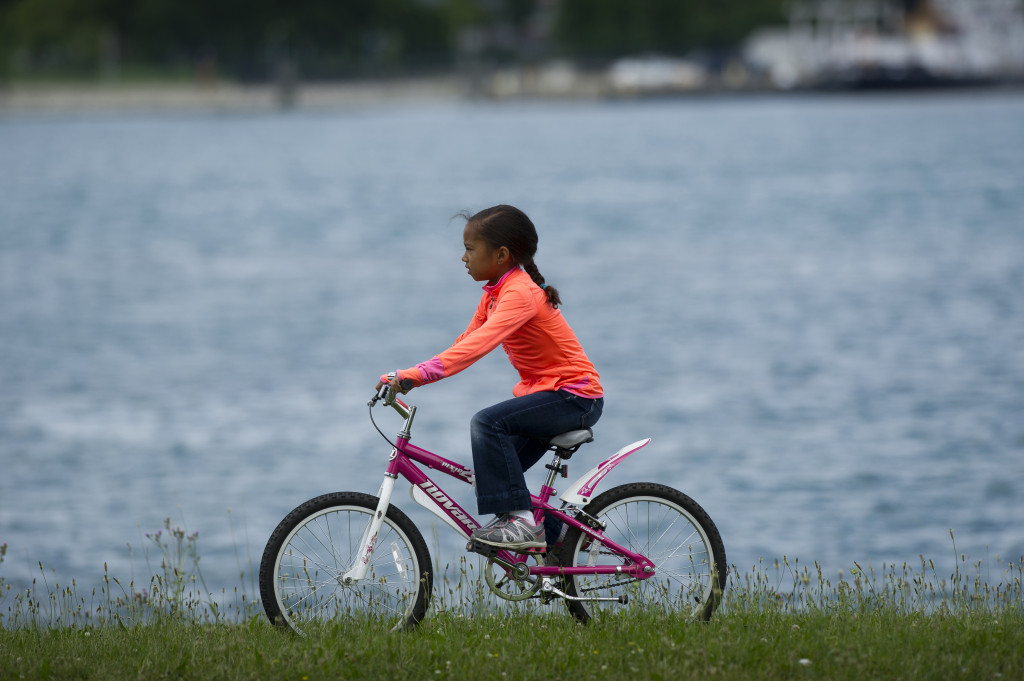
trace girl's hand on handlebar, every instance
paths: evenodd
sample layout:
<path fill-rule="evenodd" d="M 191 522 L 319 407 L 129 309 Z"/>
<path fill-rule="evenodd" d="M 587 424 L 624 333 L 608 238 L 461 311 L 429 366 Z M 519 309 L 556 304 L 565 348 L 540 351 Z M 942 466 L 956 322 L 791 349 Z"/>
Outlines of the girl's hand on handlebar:
<path fill-rule="evenodd" d="M 406 379 L 399 381 L 397 376 L 397 372 L 392 372 L 386 375 L 382 375 L 376 386 L 376 391 L 379 391 L 384 385 L 388 385 L 392 394 L 406 394 L 414 387 L 412 380 Z"/>

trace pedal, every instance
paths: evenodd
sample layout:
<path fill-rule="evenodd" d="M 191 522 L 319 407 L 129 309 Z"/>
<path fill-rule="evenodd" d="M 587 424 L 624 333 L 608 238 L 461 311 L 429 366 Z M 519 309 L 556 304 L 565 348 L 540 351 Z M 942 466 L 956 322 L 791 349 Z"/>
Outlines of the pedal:
<path fill-rule="evenodd" d="M 470 539 L 466 546 L 467 551 L 479 554 L 489 558 L 493 558 L 496 557 L 500 549 L 496 547 L 483 543 L 475 539 Z"/>

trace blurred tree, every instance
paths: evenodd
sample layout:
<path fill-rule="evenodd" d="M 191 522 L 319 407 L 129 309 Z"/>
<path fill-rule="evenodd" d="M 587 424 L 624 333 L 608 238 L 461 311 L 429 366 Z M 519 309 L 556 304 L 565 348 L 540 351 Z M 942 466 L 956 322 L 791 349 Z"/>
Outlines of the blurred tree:
<path fill-rule="evenodd" d="M 453 35 L 457 35 L 459 31 L 484 24 L 487 19 L 487 12 L 479 0 L 442 0 L 441 9 L 449 31 Z"/>
<path fill-rule="evenodd" d="M 325 78 L 451 67 L 464 52 L 509 60 L 533 60 L 550 53 L 553 45 L 563 57 L 606 58 L 646 51 L 681 53 L 697 48 L 734 45 L 756 26 L 782 21 L 786 0 L 483 0 L 207 0 L 198 3 L 175 0 L 0 0 L 0 73 L 90 75 L 132 70 L 189 72 L 200 67 L 238 79 L 270 79 L 281 64 L 286 62 L 307 77 Z"/>
<path fill-rule="evenodd" d="M 267 78 L 283 53 L 308 75 L 329 77 L 399 67 L 447 66 L 453 45 L 443 6 L 418 0 L 212 0 L 200 3 L 185 3 L 175 0 L 0 0 L 0 36 L 5 37 L 0 56 L 7 63 L 16 62 L 16 69 L 31 71 L 60 70 L 85 74 L 95 71 L 113 40 L 120 58 L 127 63 L 159 69 L 190 67 L 199 62 L 214 61 L 221 72 L 244 78 Z"/>
<path fill-rule="evenodd" d="M 711 3 L 704 0 L 636 0 L 626 3 L 615 0 L 562 0 L 555 27 L 556 39 L 563 52 L 575 57 L 610 58 L 647 51 L 681 54 L 699 48 L 718 48 L 735 46 L 753 29 L 762 25 L 784 23 L 786 4 L 783 0 L 717 0 Z"/>
<path fill-rule="evenodd" d="M 11 41 L 6 44 L 5 57 L 22 62 L 28 66 L 46 65 L 59 71 L 77 72 L 80 64 L 95 64 L 99 62 L 105 25 L 101 17 L 100 0 L 21 0 L 7 3 L 0 10 L 0 33 Z"/>

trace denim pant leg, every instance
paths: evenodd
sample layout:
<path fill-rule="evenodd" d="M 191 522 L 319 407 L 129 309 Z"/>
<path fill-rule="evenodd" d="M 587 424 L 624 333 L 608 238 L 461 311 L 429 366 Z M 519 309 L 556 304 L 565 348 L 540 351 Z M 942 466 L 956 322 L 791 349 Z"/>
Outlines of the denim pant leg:
<path fill-rule="evenodd" d="M 592 427 L 600 417 L 604 399 L 588 399 L 562 391 L 547 391 L 514 398 L 479 411 L 471 420 L 471 438 L 479 514 L 494 514 L 531 509 L 530 494 L 526 484 L 524 472 L 541 458 L 546 450 L 546 441 L 557 435 L 571 430 Z"/>

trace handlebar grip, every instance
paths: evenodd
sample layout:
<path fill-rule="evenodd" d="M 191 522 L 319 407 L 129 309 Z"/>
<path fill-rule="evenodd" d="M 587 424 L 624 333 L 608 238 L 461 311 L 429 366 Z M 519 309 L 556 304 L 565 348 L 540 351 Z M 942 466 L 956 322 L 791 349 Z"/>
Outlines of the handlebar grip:
<path fill-rule="evenodd" d="M 387 405 L 397 398 L 398 394 L 391 394 L 389 383 L 383 383 L 378 391 L 372 399 L 368 402 L 368 406 L 374 406 L 379 401 L 383 399 Z M 404 391 L 408 391 L 414 387 L 413 380 L 408 378 L 400 380 L 399 386 Z"/>

